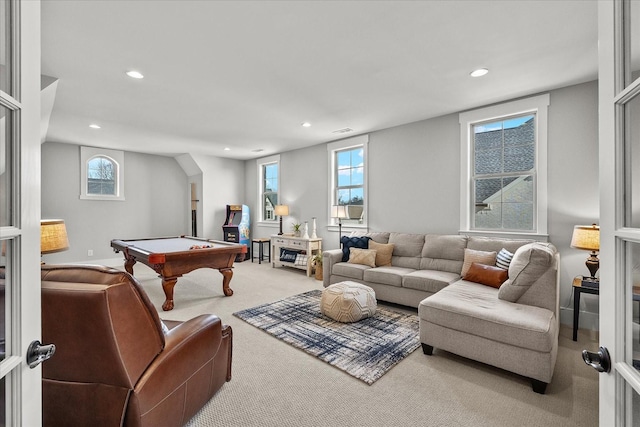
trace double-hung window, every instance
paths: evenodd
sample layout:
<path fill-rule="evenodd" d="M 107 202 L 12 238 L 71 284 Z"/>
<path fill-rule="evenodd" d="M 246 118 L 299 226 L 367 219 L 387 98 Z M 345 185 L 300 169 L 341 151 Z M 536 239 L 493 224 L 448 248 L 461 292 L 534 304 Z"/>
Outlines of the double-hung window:
<path fill-rule="evenodd" d="M 547 234 L 546 218 L 547 192 L 546 177 L 546 140 L 548 95 L 544 95 L 460 114 L 461 132 L 462 181 L 461 198 L 461 230 L 466 231 L 540 234 Z"/>
<path fill-rule="evenodd" d="M 329 200 L 330 212 L 329 216 L 332 224 L 338 224 L 338 220 L 348 226 L 367 226 L 367 156 L 368 134 L 328 144 L 330 171 L 330 189 Z"/>
<path fill-rule="evenodd" d="M 275 206 L 279 204 L 280 174 L 280 156 L 276 155 L 265 158 L 258 161 L 259 193 L 258 205 L 260 214 L 259 221 L 268 222 L 276 222 Z"/>

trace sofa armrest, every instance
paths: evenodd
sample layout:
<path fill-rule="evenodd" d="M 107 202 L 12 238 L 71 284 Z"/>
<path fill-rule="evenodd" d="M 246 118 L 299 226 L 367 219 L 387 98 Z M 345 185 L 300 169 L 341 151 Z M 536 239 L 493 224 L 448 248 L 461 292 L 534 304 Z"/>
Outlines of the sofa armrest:
<path fill-rule="evenodd" d="M 341 249 L 323 250 L 323 286 L 327 288 L 330 284 L 330 277 L 334 264 L 342 261 L 343 253 Z"/>

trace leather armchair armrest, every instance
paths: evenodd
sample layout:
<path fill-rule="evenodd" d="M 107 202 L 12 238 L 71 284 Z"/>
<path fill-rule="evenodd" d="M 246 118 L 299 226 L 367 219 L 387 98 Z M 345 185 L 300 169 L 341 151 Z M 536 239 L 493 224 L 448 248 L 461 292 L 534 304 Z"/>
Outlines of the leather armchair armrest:
<path fill-rule="evenodd" d="M 154 408 L 157 404 L 180 388 L 199 370 L 214 359 L 221 345 L 223 339 L 221 319 L 214 315 L 200 315 L 173 328 L 165 336 L 165 348 L 151 364 L 135 386 L 134 392 L 137 396 L 142 414 Z"/>

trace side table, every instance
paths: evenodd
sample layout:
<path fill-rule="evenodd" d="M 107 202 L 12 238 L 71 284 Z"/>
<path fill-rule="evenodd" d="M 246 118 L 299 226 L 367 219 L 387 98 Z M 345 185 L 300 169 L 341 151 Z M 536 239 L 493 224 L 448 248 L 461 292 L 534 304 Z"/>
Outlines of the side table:
<path fill-rule="evenodd" d="M 573 280 L 572 286 L 574 291 L 573 322 L 573 341 L 577 341 L 577 335 L 579 323 L 579 317 L 580 297 L 582 293 L 592 294 L 595 295 L 599 295 L 599 287 L 590 287 L 582 286 L 582 276 L 576 276 Z"/>
<path fill-rule="evenodd" d="M 251 244 L 251 261 L 252 263 L 255 257 L 254 244 L 258 244 L 258 262 L 260 265 L 265 256 L 264 251 L 264 247 L 266 243 L 267 249 L 267 258 L 268 262 L 271 262 L 271 249 L 270 238 L 253 238 Z"/>

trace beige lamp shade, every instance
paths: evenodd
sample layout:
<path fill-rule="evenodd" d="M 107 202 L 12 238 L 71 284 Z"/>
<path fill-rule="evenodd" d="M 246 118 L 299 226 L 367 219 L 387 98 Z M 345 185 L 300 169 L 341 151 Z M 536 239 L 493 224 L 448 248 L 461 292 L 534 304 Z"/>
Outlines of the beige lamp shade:
<path fill-rule="evenodd" d="M 594 251 L 599 251 L 599 226 L 594 224 L 590 226 L 575 226 L 574 229 L 571 242 L 571 247 L 579 249 Z"/>
<path fill-rule="evenodd" d="M 275 215 L 280 216 L 288 216 L 289 214 L 289 206 L 287 205 L 276 205 L 274 211 Z"/>
<path fill-rule="evenodd" d="M 46 254 L 58 252 L 66 250 L 69 248 L 69 243 L 64 220 L 55 219 L 53 220 L 41 220 L 41 254 Z"/>
<path fill-rule="evenodd" d="M 334 218 L 338 218 L 342 219 L 344 218 L 348 218 L 347 206 L 345 205 L 333 205 L 331 209 L 331 217 Z"/>

